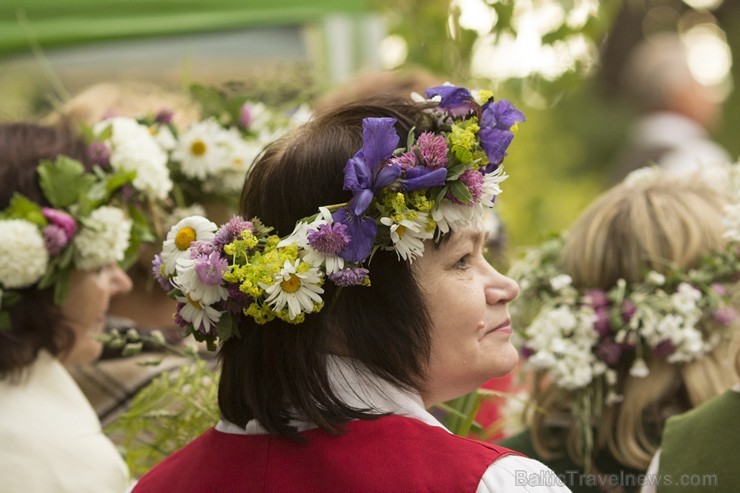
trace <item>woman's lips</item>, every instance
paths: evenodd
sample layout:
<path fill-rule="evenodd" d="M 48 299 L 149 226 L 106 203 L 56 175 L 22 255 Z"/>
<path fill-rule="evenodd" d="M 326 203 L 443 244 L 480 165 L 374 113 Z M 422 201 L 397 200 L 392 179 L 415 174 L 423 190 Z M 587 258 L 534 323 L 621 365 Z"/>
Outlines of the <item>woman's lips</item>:
<path fill-rule="evenodd" d="M 507 318 L 506 320 L 505 320 L 495 327 L 486 331 L 484 335 L 487 335 L 492 333 L 507 334 L 512 334 L 511 320 Z"/>

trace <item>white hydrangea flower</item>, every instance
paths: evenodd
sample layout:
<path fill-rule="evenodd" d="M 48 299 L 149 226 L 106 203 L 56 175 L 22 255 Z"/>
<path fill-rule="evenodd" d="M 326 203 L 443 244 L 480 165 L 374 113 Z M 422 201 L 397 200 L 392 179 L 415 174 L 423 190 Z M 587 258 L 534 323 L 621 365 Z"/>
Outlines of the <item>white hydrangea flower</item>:
<path fill-rule="evenodd" d="M 75 266 L 82 270 L 94 270 L 122 260 L 129 245 L 132 223 L 120 208 L 108 206 L 101 206 L 81 221 L 83 226 L 81 230 L 74 238 L 74 244 L 76 249 Z"/>
<path fill-rule="evenodd" d="M 677 290 L 671 297 L 674 306 L 680 313 L 688 315 L 688 314 L 695 313 L 700 316 L 700 312 L 697 307 L 697 303 L 702 297 L 702 292 L 687 283 L 683 282 L 678 285 Z"/>
<path fill-rule="evenodd" d="M 291 321 L 295 319 L 301 312 L 312 313 L 316 305 L 322 302 L 321 294 L 325 291 L 320 286 L 322 279 L 321 272 L 313 266 L 303 272 L 299 268 L 302 260 L 298 259 L 293 263 L 286 260 L 282 269 L 275 277 L 273 285 L 259 284 L 268 295 L 266 302 L 272 306 L 276 312 L 282 311 L 287 304 Z"/>
<path fill-rule="evenodd" d="M 130 118 L 122 117 L 116 117 L 96 124 L 93 131 L 98 135 L 106 128 L 110 126 L 112 133 L 108 143 L 111 150 L 110 163 L 114 170 L 136 171 L 136 176 L 132 184 L 138 190 L 142 191 L 149 196 L 161 200 L 165 199 L 173 186 L 167 166 L 168 157 L 166 153 L 152 135 L 147 127 Z"/>
<path fill-rule="evenodd" d="M 228 149 L 225 144 L 231 138 L 228 131 L 223 128 L 215 119 L 211 118 L 194 124 L 180 137 L 179 141 L 172 154 L 173 159 L 180 163 L 182 171 L 187 177 L 204 181 L 207 177 L 216 175 L 225 169 L 229 167 L 228 156 Z"/>
<path fill-rule="evenodd" d="M 0 260 L 0 284 L 6 289 L 12 289 L 29 287 L 39 281 L 46 271 L 49 257 L 42 234 L 37 226 L 31 222 L 19 219 L 12 219 L 8 220 L 0 220 Z"/>
<path fill-rule="evenodd" d="M 189 259 L 190 255 L 189 249 L 192 242 L 197 241 L 208 241 L 213 239 L 218 228 L 217 225 L 204 217 L 198 216 L 190 216 L 181 220 L 171 228 L 163 244 L 161 256 L 164 266 L 164 272 L 167 277 L 175 273 L 178 259 L 182 258 Z"/>
<path fill-rule="evenodd" d="M 415 257 L 423 255 L 424 249 L 424 240 L 431 239 L 434 235 L 434 231 L 427 231 L 428 218 L 428 214 L 424 212 L 419 212 L 414 219 L 404 218 L 398 223 L 389 217 L 381 217 L 380 222 L 386 226 L 390 227 L 390 234 L 392 245 L 389 249 L 395 250 L 399 258 L 412 263 Z"/>

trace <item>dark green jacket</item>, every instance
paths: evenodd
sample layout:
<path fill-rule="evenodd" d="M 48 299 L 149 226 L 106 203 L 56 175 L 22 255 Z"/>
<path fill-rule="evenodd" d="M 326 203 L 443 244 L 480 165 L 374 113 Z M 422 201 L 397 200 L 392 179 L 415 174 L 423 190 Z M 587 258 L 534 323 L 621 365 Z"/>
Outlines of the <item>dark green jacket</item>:
<path fill-rule="evenodd" d="M 562 439 L 563 447 L 559 458 L 551 460 L 544 460 L 535 452 L 530 431 L 528 430 L 498 443 L 503 446 L 522 453 L 530 458 L 540 461 L 554 471 L 561 481 L 575 493 L 603 493 L 604 489 L 599 487 L 600 482 L 609 486 L 622 487 L 624 492 L 640 492 L 640 475 L 644 475 L 644 471 L 639 471 L 622 466 L 610 454 L 603 452 L 597 456 L 594 464 L 597 471 L 589 474 L 584 474 L 583 467 L 578 465 L 567 457 L 565 450 L 565 429 L 562 433 Z"/>
<path fill-rule="evenodd" d="M 670 418 L 667 422 L 662 438 L 657 489 L 658 493 L 689 492 L 740 492 L 740 392 L 730 390 L 696 408 L 681 415 Z"/>

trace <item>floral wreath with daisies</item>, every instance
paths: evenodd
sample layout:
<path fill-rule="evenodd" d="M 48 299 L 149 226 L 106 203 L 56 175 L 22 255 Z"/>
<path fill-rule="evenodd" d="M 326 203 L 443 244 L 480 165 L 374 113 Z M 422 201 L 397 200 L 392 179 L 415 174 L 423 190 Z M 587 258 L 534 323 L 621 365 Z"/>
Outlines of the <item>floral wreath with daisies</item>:
<path fill-rule="evenodd" d="M 99 168 L 88 173 L 78 161 L 65 156 L 60 156 L 54 161 L 42 161 L 37 168 L 40 188 L 51 207 L 41 206 L 19 193 L 14 194 L 7 208 L 0 212 L 0 259 L 0 330 L 9 329 L 11 321 L 8 309 L 16 304 L 27 290 L 54 288 L 53 299 L 55 304 L 61 304 L 66 297 L 72 270 L 92 271 L 117 262 L 127 267 L 138 258 L 141 242 L 154 240 L 146 216 L 142 214 L 135 189 L 131 185 L 135 178 L 134 172 L 106 172 Z"/>
<path fill-rule="evenodd" d="M 201 105 L 205 114 L 203 119 L 193 122 L 183 129 L 178 129 L 173 123 L 174 111 L 167 109 L 137 118 L 112 116 L 83 129 L 89 145 L 88 154 L 92 162 L 121 171 L 133 171 L 137 173 L 133 185 L 149 200 L 151 216 L 166 223 L 168 214 L 156 208 L 172 211 L 181 218 L 191 214 L 203 214 L 202 207 L 193 205 L 208 202 L 222 202 L 231 208 L 237 204 L 244 176 L 264 146 L 307 120 L 311 114 L 305 106 L 283 110 L 250 100 L 246 96 L 228 97 L 217 90 L 202 87 Z M 157 228 L 166 230 L 174 223 L 168 223 L 165 228 Z"/>
<path fill-rule="evenodd" d="M 416 140 L 412 130 L 406 138 L 405 146 L 400 146 L 394 118 L 364 118 L 363 123 L 363 146 L 347 163 L 344 170 L 344 189 L 354 193 L 349 203 L 321 207 L 315 215 L 298 221 L 293 232 L 283 239 L 271 234 L 271 229 L 256 218 L 249 220 L 236 217 L 220 227 L 202 216 L 192 216 L 181 220 L 169 231 L 161 253 L 154 258 L 154 276 L 165 291 L 178 302 L 175 320 L 198 340 L 207 342 L 210 348 L 234 335 L 240 318 L 249 317 L 261 325 L 276 318 L 294 324 L 303 323 L 305 315 L 320 311 L 324 305 L 322 286 L 327 279 L 339 287 L 370 286 L 371 279 L 368 267 L 373 252 L 378 249 L 395 251 L 399 259 L 410 262 L 424 253 L 424 241 L 445 234 L 480 217 L 501 191 L 500 184 L 506 177 L 502 164 L 519 122 L 525 121 L 524 114 L 506 99 L 494 100 L 492 92 L 445 85 L 426 90 L 425 96 L 413 95 L 415 101 L 426 106 L 425 112 L 438 121 L 440 132 L 423 132 Z"/>
<path fill-rule="evenodd" d="M 727 243 L 725 249 L 702 257 L 696 267 L 686 270 L 671 266 L 663 273 L 648 271 L 640 282 L 629 283 L 621 278 L 610 290 L 592 289 L 578 290 L 572 283 L 572 279 L 561 270 L 561 253 L 565 240 L 563 235 L 553 237 L 537 247 L 529 249 L 520 261 L 513 265 L 509 274 L 519 282 L 521 289 L 520 303 L 512 307 L 514 317 L 532 321 L 519 324 L 516 334 L 526 368 L 542 372 L 558 387 L 572 396 L 573 413 L 583 425 L 585 457 L 589 457 L 593 438 L 590 424 L 606 406 L 621 402 L 618 367 L 629 367 L 629 375 L 643 379 L 650 374 L 644 357 L 649 354 L 675 365 L 699 360 L 719 345 L 729 329 L 738 322 L 738 313 L 731 303 L 740 277 L 740 202 L 725 206 L 724 226 Z M 626 180 L 651 180 L 658 176 L 656 168 L 644 168 L 634 172 Z M 534 306 L 535 314 L 528 313 Z"/>

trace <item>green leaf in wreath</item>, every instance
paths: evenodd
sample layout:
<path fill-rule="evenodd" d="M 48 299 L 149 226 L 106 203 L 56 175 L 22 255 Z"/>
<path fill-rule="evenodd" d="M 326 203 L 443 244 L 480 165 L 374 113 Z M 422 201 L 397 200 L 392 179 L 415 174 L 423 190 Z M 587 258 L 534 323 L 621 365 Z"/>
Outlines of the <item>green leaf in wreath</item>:
<path fill-rule="evenodd" d="M 14 193 L 6 210 L 1 213 L 0 216 L 5 219 L 22 219 L 33 223 L 39 226 L 45 226 L 48 222 L 43 215 L 41 207 L 24 196 L 18 193 Z"/>
<path fill-rule="evenodd" d="M 454 197 L 458 200 L 463 203 L 467 203 L 471 201 L 473 197 L 470 191 L 467 186 L 463 183 L 459 181 L 456 181 L 449 184 L 450 190 Z"/>
<path fill-rule="evenodd" d="M 78 202 L 79 198 L 89 190 L 96 179 L 87 172 L 79 162 L 65 156 L 59 156 L 55 162 L 44 161 L 38 166 L 39 183 L 48 201 L 56 208 L 66 208 Z"/>

